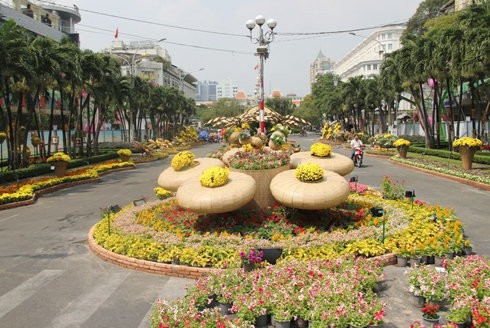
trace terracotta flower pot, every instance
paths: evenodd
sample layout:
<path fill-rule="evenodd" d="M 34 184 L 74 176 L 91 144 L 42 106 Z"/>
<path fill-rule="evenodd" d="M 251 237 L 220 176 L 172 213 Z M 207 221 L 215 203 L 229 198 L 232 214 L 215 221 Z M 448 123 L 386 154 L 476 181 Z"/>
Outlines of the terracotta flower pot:
<path fill-rule="evenodd" d="M 473 159 L 477 149 L 474 147 L 461 146 L 459 149 L 460 156 L 462 161 L 463 168 L 466 170 L 470 170 L 472 169 L 472 165 Z"/>
<path fill-rule="evenodd" d="M 65 173 L 68 163 L 63 161 L 56 161 L 58 162 L 53 162 L 55 176 L 58 177 L 62 177 L 66 174 Z"/>
<path fill-rule="evenodd" d="M 408 147 L 406 146 L 401 146 L 397 148 L 398 153 L 401 158 L 406 159 L 407 154 L 408 150 Z"/>

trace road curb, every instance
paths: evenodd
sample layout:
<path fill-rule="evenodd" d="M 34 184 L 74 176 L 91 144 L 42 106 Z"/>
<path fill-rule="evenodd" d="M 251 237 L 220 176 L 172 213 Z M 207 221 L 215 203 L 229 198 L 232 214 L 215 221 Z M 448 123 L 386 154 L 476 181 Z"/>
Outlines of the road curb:
<path fill-rule="evenodd" d="M 93 236 L 93 233 L 96 225 L 93 225 L 89 232 L 87 238 L 89 249 L 100 258 L 114 264 L 125 268 L 157 274 L 184 278 L 197 279 L 208 275 L 214 268 L 191 267 L 191 266 L 169 264 L 133 258 L 112 252 L 97 244 Z M 392 253 L 388 253 L 377 257 L 369 258 L 369 260 L 380 261 L 385 266 L 396 264 L 396 254 Z"/>
<path fill-rule="evenodd" d="M 418 167 L 403 163 L 402 163 L 395 161 L 390 161 L 390 162 L 403 167 L 412 169 L 420 171 L 429 174 L 434 175 L 445 178 L 465 184 L 470 185 L 470 186 L 484 190 L 490 191 L 490 185 L 489 185 L 475 181 L 469 180 L 462 178 L 446 174 L 431 170 Z"/>

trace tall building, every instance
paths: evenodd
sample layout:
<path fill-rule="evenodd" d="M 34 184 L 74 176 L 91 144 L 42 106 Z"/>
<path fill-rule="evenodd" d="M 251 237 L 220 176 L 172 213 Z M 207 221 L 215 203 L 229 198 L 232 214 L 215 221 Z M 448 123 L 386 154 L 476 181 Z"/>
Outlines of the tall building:
<path fill-rule="evenodd" d="M 385 54 L 393 52 L 401 47 L 400 37 L 405 29 L 405 25 L 394 25 L 386 27 L 380 29 L 368 36 L 364 36 L 352 33 L 351 37 L 359 38 L 363 40 L 338 62 L 333 67 L 336 75 L 339 75 L 343 81 L 347 80 L 349 77 L 360 76 L 378 75 L 380 72 L 380 68 Z"/>
<path fill-rule="evenodd" d="M 206 81 L 198 81 L 196 87 L 196 101 L 203 102 L 213 102 L 217 100 L 217 88 L 218 82 L 205 80 Z"/>
<path fill-rule="evenodd" d="M 223 98 L 234 98 L 238 91 L 238 87 L 231 79 L 227 79 L 227 80 L 222 81 L 217 85 L 216 90 L 216 94 L 217 100 Z"/>
<path fill-rule="evenodd" d="M 328 73 L 333 73 L 333 67 L 335 63 L 331 59 L 326 57 L 320 50 L 316 58 L 313 63 L 310 64 L 310 84 L 311 86 L 316 80 L 318 75 L 322 75 Z"/>
<path fill-rule="evenodd" d="M 184 96 L 188 98 L 195 99 L 196 95 L 196 85 L 197 79 L 191 74 L 176 66 L 171 64 L 171 58 L 167 51 L 159 46 L 158 42 L 150 40 L 138 41 L 133 41 L 128 44 L 122 41 L 116 40 L 112 42 L 111 47 L 103 50 L 104 53 L 107 53 L 117 58 L 121 61 L 121 72 L 123 76 L 137 76 L 150 82 L 156 85 L 163 85 L 173 87 L 183 92 Z"/>
<path fill-rule="evenodd" d="M 75 5 L 73 8 L 40 2 L 32 3 L 26 0 L 15 0 L 11 1 L 3 1 L 0 4 L 0 25 L 4 22 L 10 20 L 14 20 L 16 24 L 36 35 L 45 36 L 59 42 L 64 38 L 67 37 L 78 45 L 79 43 L 79 37 L 75 30 L 75 25 L 81 21 L 81 17 L 78 9 Z"/>

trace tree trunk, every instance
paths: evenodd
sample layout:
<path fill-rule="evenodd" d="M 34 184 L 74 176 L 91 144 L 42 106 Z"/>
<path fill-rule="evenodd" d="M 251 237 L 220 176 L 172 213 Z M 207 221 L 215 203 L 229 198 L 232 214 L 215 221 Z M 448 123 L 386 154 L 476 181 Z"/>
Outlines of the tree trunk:
<path fill-rule="evenodd" d="M 50 156 L 51 156 L 51 148 L 52 134 L 54 119 L 54 108 L 55 102 L 54 97 L 55 93 L 54 88 L 51 93 L 51 100 L 50 115 L 50 119 L 48 135 L 48 148 L 47 155 Z"/>

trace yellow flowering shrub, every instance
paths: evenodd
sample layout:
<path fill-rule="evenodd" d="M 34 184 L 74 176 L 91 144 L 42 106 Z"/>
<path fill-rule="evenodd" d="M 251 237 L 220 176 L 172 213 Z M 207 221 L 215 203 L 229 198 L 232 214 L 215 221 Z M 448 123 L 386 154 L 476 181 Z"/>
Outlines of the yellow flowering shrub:
<path fill-rule="evenodd" d="M 331 146 L 328 145 L 323 143 L 315 143 L 310 147 L 310 151 L 312 155 L 320 157 L 325 157 L 330 156 L 332 150 Z"/>
<path fill-rule="evenodd" d="M 174 170 L 178 171 L 183 169 L 193 164 L 194 160 L 195 160 L 195 156 L 192 152 L 188 151 L 182 151 L 174 156 L 171 162 L 171 166 Z"/>
<path fill-rule="evenodd" d="M 393 144 L 394 147 L 399 148 L 397 147 L 407 146 L 407 147 L 411 145 L 411 142 L 408 140 L 401 138 L 399 139 L 397 139 Z"/>
<path fill-rule="evenodd" d="M 132 151 L 129 149 L 119 149 L 117 152 L 118 155 L 121 156 L 130 156 L 132 155 Z"/>
<path fill-rule="evenodd" d="M 61 161 L 68 162 L 71 160 L 70 156 L 62 152 L 57 152 L 48 158 L 47 161 L 48 163 Z"/>
<path fill-rule="evenodd" d="M 158 187 L 154 188 L 155 193 L 157 198 L 161 200 L 168 198 L 173 196 L 173 192 L 165 189 L 161 187 Z"/>
<path fill-rule="evenodd" d="M 229 169 L 227 168 L 216 167 L 212 167 L 203 171 L 203 172 L 200 178 L 200 182 L 202 186 L 207 187 L 213 188 L 214 187 L 218 187 L 224 185 L 228 180 L 229 173 Z"/>
<path fill-rule="evenodd" d="M 295 170 L 295 177 L 299 180 L 304 182 L 313 181 L 317 181 L 323 178 L 323 170 L 318 164 L 314 163 L 306 163 L 298 166 Z"/>
<path fill-rule="evenodd" d="M 482 146 L 482 141 L 478 139 L 470 137 L 462 137 L 464 138 L 455 139 L 452 144 L 455 148 L 463 146 L 479 148 Z"/>

